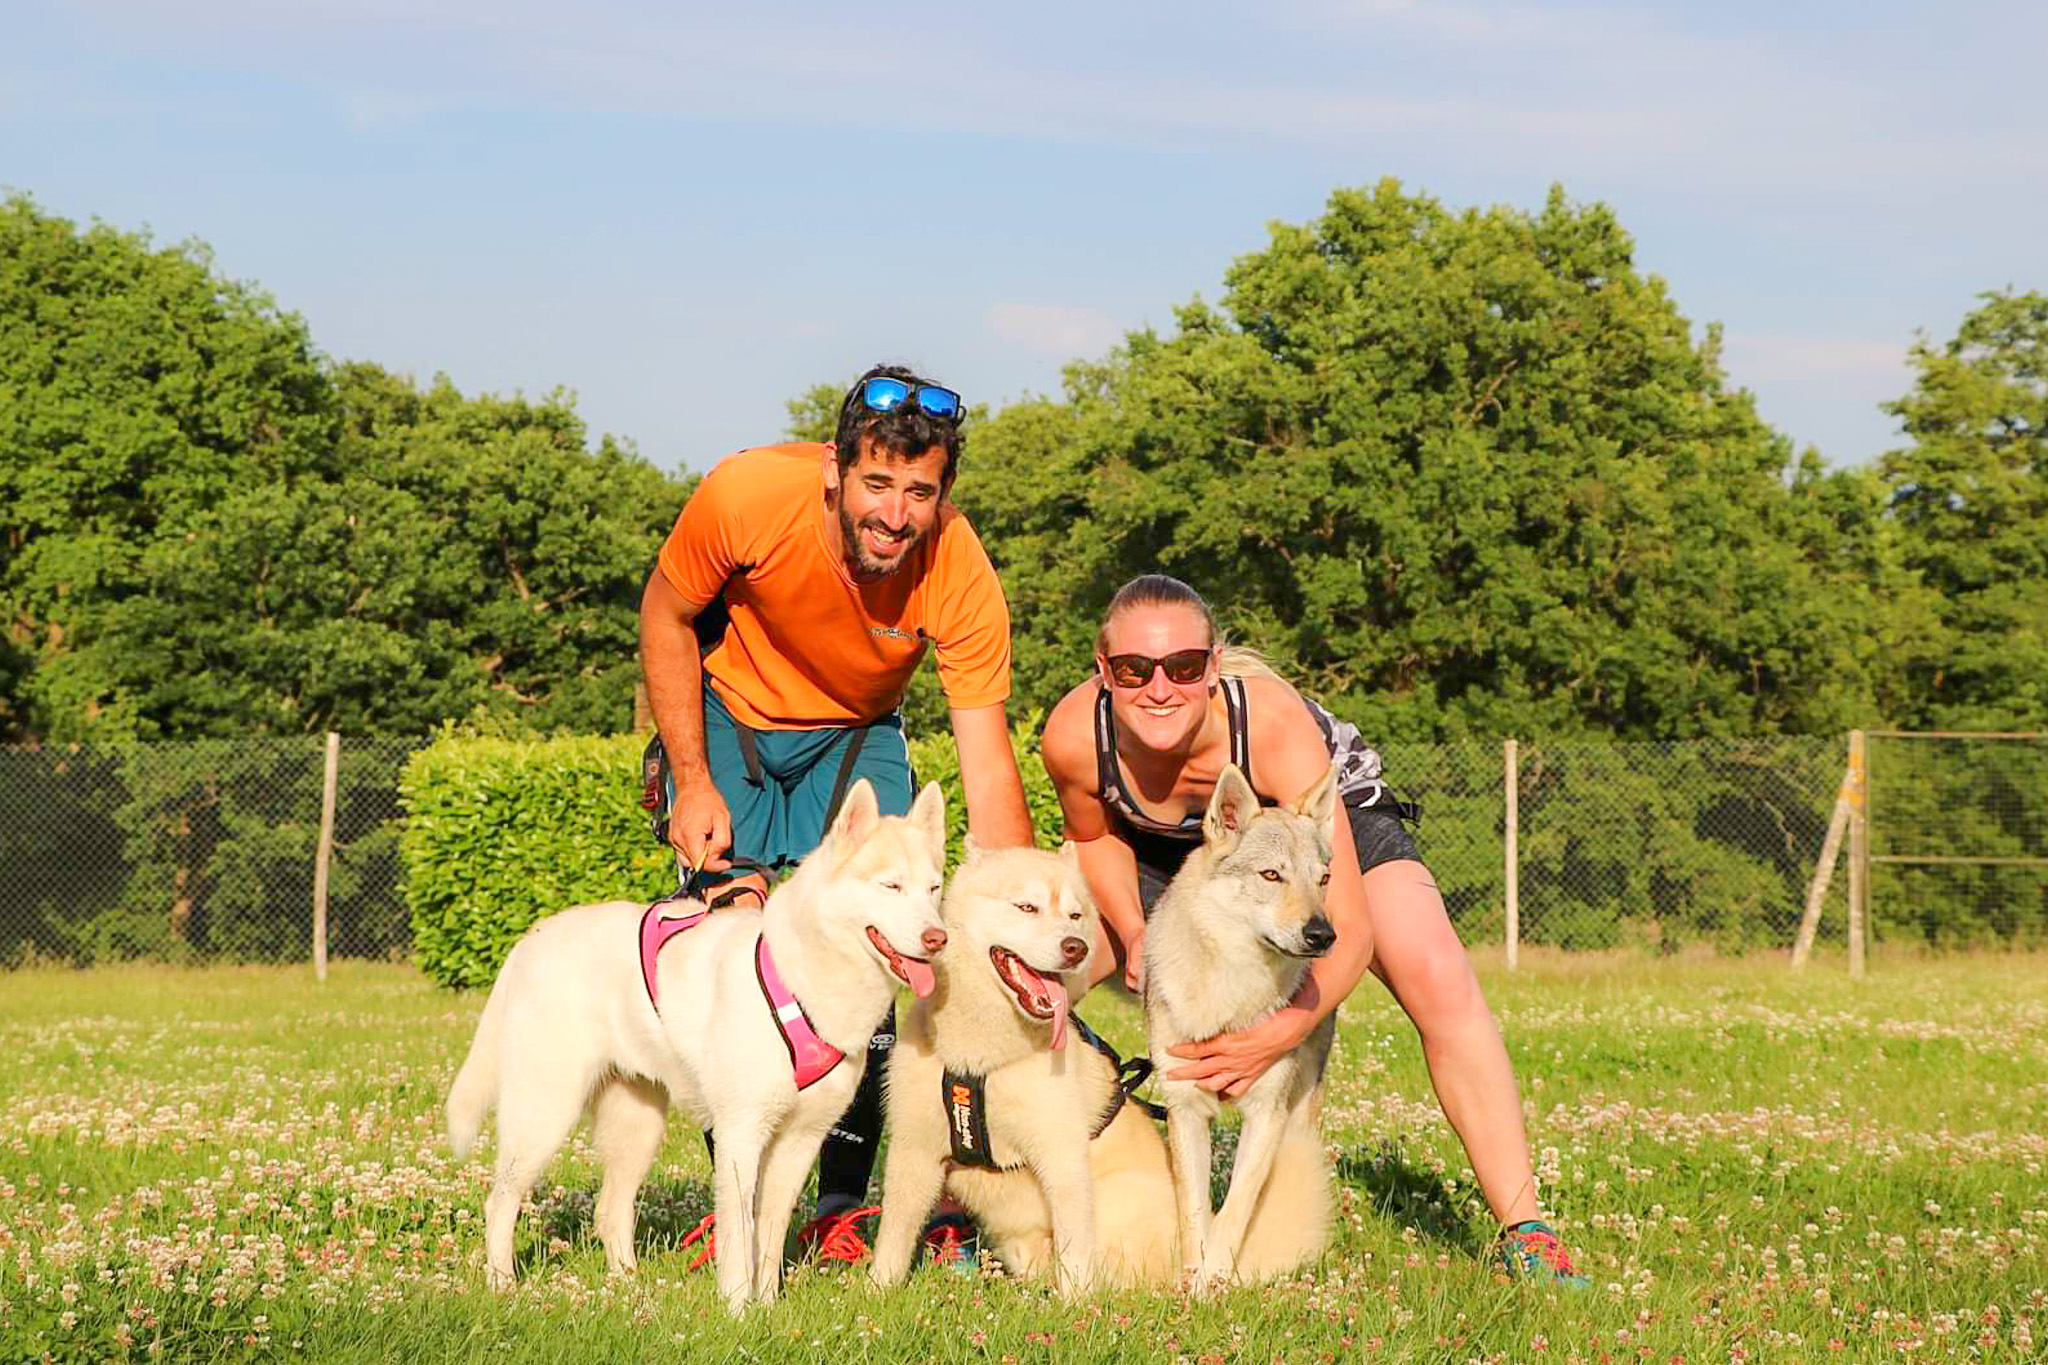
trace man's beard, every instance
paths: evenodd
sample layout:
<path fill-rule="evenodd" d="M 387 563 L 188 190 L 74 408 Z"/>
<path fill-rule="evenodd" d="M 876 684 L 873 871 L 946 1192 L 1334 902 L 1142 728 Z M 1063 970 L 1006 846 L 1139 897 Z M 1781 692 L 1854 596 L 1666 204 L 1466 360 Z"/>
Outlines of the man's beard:
<path fill-rule="evenodd" d="M 879 561 L 872 557 L 861 534 L 862 525 L 887 534 L 890 529 L 879 520 L 871 519 L 857 524 L 842 505 L 837 510 L 846 562 L 853 577 L 859 581 L 871 581 L 885 577 L 902 568 L 927 532 L 914 530 L 900 543 L 901 547 L 893 561 Z"/>

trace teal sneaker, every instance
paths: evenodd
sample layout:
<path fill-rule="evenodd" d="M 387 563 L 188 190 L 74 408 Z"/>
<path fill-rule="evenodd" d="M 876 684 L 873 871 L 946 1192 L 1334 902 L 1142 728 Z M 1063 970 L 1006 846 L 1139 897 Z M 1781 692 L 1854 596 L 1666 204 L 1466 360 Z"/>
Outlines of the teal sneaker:
<path fill-rule="evenodd" d="M 1591 1287 L 1591 1279 L 1580 1273 L 1553 1229 L 1542 1220 L 1528 1220 L 1503 1230 L 1496 1248 L 1501 1267 L 1508 1278 L 1528 1280 L 1576 1290 Z"/>

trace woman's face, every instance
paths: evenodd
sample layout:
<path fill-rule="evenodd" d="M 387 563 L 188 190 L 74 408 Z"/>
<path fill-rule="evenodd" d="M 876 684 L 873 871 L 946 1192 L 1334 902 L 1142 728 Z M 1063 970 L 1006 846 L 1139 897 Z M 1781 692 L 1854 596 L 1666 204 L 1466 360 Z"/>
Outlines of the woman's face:
<path fill-rule="evenodd" d="M 1149 749 L 1161 752 L 1183 750 L 1192 742 L 1206 719 L 1209 697 L 1217 681 L 1217 666 L 1207 623 L 1200 612 L 1178 604 L 1135 606 L 1117 613 L 1107 624 L 1107 649 L 1095 659 L 1099 677 L 1111 696 L 1112 713 L 1119 730 Z M 1158 659 L 1190 649 L 1209 652 L 1200 676 L 1185 684 L 1172 681 L 1163 666 L 1153 666 L 1142 685 L 1122 686 L 1111 676 L 1110 656 L 1136 654 Z"/>

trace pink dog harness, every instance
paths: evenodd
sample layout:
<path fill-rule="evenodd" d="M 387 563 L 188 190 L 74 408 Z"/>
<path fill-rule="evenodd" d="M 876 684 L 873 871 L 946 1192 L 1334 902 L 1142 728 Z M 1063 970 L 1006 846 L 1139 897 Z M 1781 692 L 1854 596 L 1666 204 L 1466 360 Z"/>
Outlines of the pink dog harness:
<path fill-rule="evenodd" d="M 820 1036 L 776 967 L 764 934 L 757 937 L 755 960 L 757 980 L 790 1056 L 794 1079 L 799 1092 L 829 1074 L 845 1056 Z M 657 960 L 661 948 L 678 935 L 702 924 L 711 914 L 710 908 L 701 906 L 677 918 L 665 918 L 660 911 L 669 901 L 657 901 L 644 912 L 639 929 L 639 953 L 643 982 L 651 1005 L 659 1013 Z"/>

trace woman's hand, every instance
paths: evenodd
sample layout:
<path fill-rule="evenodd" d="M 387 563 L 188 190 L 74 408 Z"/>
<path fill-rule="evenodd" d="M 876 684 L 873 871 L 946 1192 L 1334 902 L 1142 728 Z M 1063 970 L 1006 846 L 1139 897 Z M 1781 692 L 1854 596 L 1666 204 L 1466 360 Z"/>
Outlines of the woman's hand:
<path fill-rule="evenodd" d="M 1124 944 L 1124 983 L 1131 992 L 1142 995 L 1144 973 L 1143 962 L 1144 928 L 1142 924 Z"/>
<path fill-rule="evenodd" d="M 1248 1029 L 1175 1046 L 1169 1053 L 1188 1062 L 1165 1073 L 1171 1079 L 1192 1081 L 1228 1099 L 1238 1097 L 1273 1064 L 1304 1041 L 1315 1028 L 1321 1015 L 1316 1007 L 1320 996 L 1311 977 L 1288 1004 Z"/>

